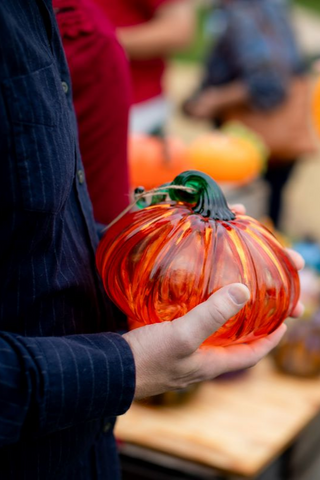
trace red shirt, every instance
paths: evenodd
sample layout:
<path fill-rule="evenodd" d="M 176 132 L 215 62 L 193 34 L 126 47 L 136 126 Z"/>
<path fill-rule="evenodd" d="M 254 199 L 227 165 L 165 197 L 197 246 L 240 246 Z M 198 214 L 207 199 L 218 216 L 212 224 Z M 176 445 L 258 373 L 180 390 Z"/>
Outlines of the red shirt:
<path fill-rule="evenodd" d="M 116 39 L 112 25 L 91 0 L 52 0 L 54 6 L 72 79 L 73 99 L 78 123 L 80 148 L 89 192 L 93 207 L 95 220 L 107 224 L 129 204 L 129 189 L 127 159 L 127 133 L 128 113 L 131 97 L 130 79 L 126 57 L 122 48 Z"/>
<path fill-rule="evenodd" d="M 104 11 L 115 27 L 115 28 L 132 26 L 147 22 L 152 19 L 158 7 L 172 0 L 94 0 Z M 130 60 L 130 66 L 133 89 L 133 103 L 139 103 L 154 98 L 162 93 L 162 80 L 165 67 L 165 63 L 163 58 L 155 58 L 144 60 Z"/>

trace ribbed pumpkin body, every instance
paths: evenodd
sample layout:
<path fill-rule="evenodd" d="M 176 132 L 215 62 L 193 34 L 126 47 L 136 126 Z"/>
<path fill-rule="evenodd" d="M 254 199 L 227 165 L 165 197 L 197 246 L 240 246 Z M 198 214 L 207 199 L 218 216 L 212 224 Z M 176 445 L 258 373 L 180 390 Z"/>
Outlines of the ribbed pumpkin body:
<path fill-rule="evenodd" d="M 244 308 L 206 341 L 204 345 L 226 345 L 264 336 L 276 329 L 291 312 L 299 298 L 299 281 L 297 272 L 286 253 L 272 234 L 254 219 L 241 215 L 230 221 L 215 220 L 194 212 L 191 206 L 181 203 L 168 202 L 148 207 L 140 211 L 127 214 L 109 229 L 99 246 L 97 254 L 97 265 L 108 295 L 128 317 L 132 318 L 136 326 L 172 320 L 183 315 L 223 286 L 236 282 L 241 282 L 249 287 L 251 298 Z"/>

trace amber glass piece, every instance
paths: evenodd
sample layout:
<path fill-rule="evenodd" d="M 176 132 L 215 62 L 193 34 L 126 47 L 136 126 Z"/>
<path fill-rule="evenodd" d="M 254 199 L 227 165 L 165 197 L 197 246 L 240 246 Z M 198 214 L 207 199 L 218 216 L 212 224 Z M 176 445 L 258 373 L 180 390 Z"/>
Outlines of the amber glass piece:
<path fill-rule="evenodd" d="M 245 215 L 234 215 L 228 220 L 217 220 L 195 212 L 195 206 L 172 201 L 147 207 L 139 211 L 127 214 L 109 228 L 97 251 L 97 264 L 106 292 L 116 305 L 130 318 L 133 326 L 173 320 L 185 314 L 223 286 L 236 282 L 247 285 L 251 293 L 251 298 L 244 308 L 206 341 L 204 345 L 225 345 L 242 342 L 267 335 L 273 331 L 289 316 L 299 298 L 299 278 L 296 270 L 285 251 L 271 233 L 257 221 Z"/>

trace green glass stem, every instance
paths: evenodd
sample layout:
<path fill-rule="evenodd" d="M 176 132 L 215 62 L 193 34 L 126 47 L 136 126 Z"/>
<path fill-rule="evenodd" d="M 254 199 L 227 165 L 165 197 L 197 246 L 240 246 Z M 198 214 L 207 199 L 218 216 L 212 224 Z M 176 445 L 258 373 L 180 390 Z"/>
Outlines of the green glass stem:
<path fill-rule="evenodd" d="M 208 217 L 215 220 L 229 221 L 235 219 L 235 215 L 229 208 L 223 193 L 217 183 L 208 175 L 199 171 L 193 170 L 189 170 L 180 174 L 173 180 L 172 185 L 183 186 L 195 189 L 195 193 L 191 193 L 178 189 L 168 189 L 169 194 L 171 199 L 177 201 L 187 203 L 194 205 L 192 208 L 195 213 L 200 214 L 204 217 Z"/>

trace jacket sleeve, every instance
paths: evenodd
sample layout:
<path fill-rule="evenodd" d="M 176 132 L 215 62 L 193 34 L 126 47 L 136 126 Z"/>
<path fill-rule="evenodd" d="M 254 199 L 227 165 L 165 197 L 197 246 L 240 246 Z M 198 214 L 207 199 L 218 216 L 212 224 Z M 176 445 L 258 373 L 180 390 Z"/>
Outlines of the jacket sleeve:
<path fill-rule="evenodd" d="M 106 333 L 60 337 L 24 337 L 0 331 L 0 447 L 17 442 L 22 434 L 35 437 L 66 428 L 83 422 L 108 416 L 116 416 L 124 413 L 130 406 L 133 398 L 135 385 L 135 368 L 131 350 L 127 342 L 118 334 Z"/>
<path fill-rule="evenodd" d="M 249 91 L 251 102 L 254 107 L 260 110 L 271 110 L 282 104 L 287 96 L 287 92 L 290 76 L 288 69 L 284 64 L 280 65 L 273 48 L 270 45 L 266 37 L 261 31 L 259 24 L 255 21 L 255 17 L 238 8 L 229 12 L 229 17 L 228 28 L 225 34 L 231 39 L 233 55 L 235 60 L 236 68 Z"/>

